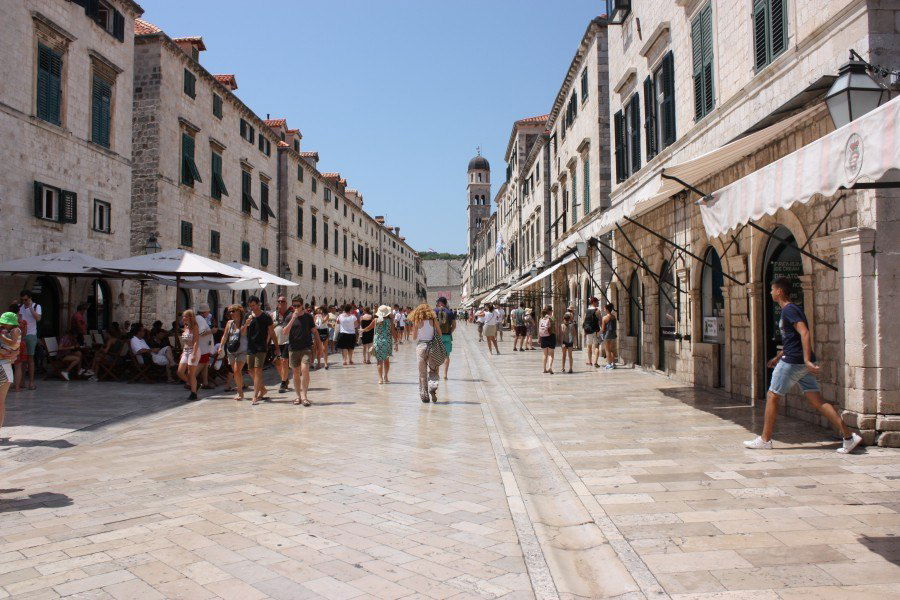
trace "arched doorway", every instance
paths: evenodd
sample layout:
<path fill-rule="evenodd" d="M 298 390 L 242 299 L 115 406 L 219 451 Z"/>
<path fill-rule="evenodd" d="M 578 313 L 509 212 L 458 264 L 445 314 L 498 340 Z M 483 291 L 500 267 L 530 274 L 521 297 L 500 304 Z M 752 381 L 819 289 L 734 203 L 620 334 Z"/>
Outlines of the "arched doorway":
<path fill-rule="evenodd" d="M 219 326 L 219 321 L 221 317 L 220 310 L 220 306 L 218 292 L 215 290 L 209 290 L 207 296 L 207 303 L 210 308 L 210 312 L 212 316 L 214 328 Z"/>
<path fill-rule="evenodd" d="M 643 303 L 643 292 L 640 279 L 636 271 L 631 276 L 628 288 L 629 301 L 628 324 L 628 335 L 635 338 L 635 352 L 634 363 L 637 365 L 642 364 L 642 336 L 643 322 L 644 318 L 642 309 Z"/>
<path fill-rule="evenodd" d="M 677 299 L 674 281 L 674 274 L 671 266 L 668 262 L 664 262 L 660 273 L 659 294 L 658 333 L 658 355 L 657 366 L 659 370 L 666 371 L 666 363 L 665 340 L 675 340 L 675 331 L 677 319 Z"/>
<path fill-rule="evenodd" d="M 59 337 L 61 333 L 60 313 L 61 309 L 61 291 L 56 278 L 49 276 L 38 276 L 31 290 L 33 301 L 41 306 L 41 319 L 37 325 L 38 337 Z"/>
<path fill-rule="evenodd" d="M 178 287 L 176 297 L 176 317 L 179 322 L 184 311 L 191 307 L 192 302 L 189 290 Z"/>
<path fill-rule="evenodd" d="M 101 279 L 94 279 L 91 284 L 91 292 L 87 299 L 88 307 L 87 322 L 89 331 L 104 331 L 108 329 L 110 324 L 111 314 L 110 306 L 111 300 L 111 293 L 108 283 Z"/>
<path fill-rule="evenodd" d="M 701 281 L 702 341 L 710 343 L 718 344 L 717 387 L 722 387 L 724 380 L 724 351 L 725 333 L 724 329 L 725 313 L 724 296 L 722 292 L 724 281 L 720 258 L 716 250 L 711 247 L 706 252 Z"/>
<path fill-rule="evenodd" d="M 778 277 L 787 277 L 792 280 L 794 292 L 791 300 L 802 309 L 803 305 L 803 296 L 799 278 L 803 274 L 802 257 L 795 243 L 795 239 L 789 229 L 783 226 L 779 226 L 774 230 L 774 234 L 768 241 L 763 265 L 764 283 L 763 296 L 765 336 L 765 348 L 766 354 L 762 364 L 766 364 L 768 360 L 774 356 L 781 347 L 782 343 L 780 330 L 778 326 L 780 318 L 781 308 L 777 303 L 773 302 L 769 291 L 773 280 Z M 766 390 L 770 382 L 772 370 L 766 367 Z"/>

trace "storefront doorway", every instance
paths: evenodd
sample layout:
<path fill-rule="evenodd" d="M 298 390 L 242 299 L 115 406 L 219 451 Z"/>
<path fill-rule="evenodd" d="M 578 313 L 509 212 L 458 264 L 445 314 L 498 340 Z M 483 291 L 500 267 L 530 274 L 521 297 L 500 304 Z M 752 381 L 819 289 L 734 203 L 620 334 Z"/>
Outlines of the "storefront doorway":
<path fill-rule="evenodd" d="M 110 322 L 110 310 L 111 294 L 109 286 L 106 282 L 100 279 L 95 279 L 91 284 L 91 292 L 87 299 L 88 306 L 87 321 L 89 331 L 103 331 L 108 330 Z"/>
<path fill-rule="evenodd" d="M 658 327 L 658 357 L 657 366 L 659 370 L 666 371 L 666 363 L 665 340 L 675 340 L 675 331 L 677 319 L 676 294 L 674 282 L 674 275 L 671 266 L 668 262 L 664 262 L 660 273 Z"/>
<path fill-rule="evenodd" d="M 706 254 L 702 274 L 702 342 L 718 344 L 717 361 L 717 380 L 716 387 L 722 387 L 724 383 L 725 305 L 722 290 L 724 282 L 720 258 L 715 248 L 709 248 Z"/>
<path fill-rule="evenodd" d="M 45 276 L 39 276 L 32 287 L 33 300 L 41 306 L 42 315 L 38 325 L 38 338 L 59 337 L 62 332 L 60 328 L 61 294 L 59 285 L 55 277 Z"/>
<path fill-rule="evenodd" d="M 635 339 L 635 352 L 634 363 L 638 365 L 642 364 L 642 333 L 644 317 L 642 308 L 644 303 L 643 296 L 643 290 L 640 279 L 636 271 L 631 276 L 628 289 L 629 303 L 628 323 L 629 335 Z"/>
<path fill-rule="evenodd" d="M 764 298 L 765 349 L 766 354 L 762 364 L 766 364 L 781 348 L 782 343 L 779 325 L 781 309 L 777 303 L 773 302 L 770 293 L 771 282 L 776 278 L 784 276 L 792 280 L 794 292 L 792 299 L 794 303 L 803 309 L 803 296 L 799 277 L 803 275 L 802 256 L 796 246 L 794 237 L 786 227 L 779 226 L 774 232 L 767 245 L 764 263 L 764 287 L 762 291 Z M 771 380 L 772 369 L 766 368 L 766 390 Z"/>

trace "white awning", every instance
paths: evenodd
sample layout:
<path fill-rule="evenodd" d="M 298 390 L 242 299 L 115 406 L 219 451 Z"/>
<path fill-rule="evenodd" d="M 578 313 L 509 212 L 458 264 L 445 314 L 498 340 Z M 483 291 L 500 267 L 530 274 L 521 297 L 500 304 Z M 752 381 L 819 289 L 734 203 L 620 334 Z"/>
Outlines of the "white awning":
<path fill-rule="evenodd" d="M 715 192 L 699 204 L 704 227 L 709 237 L 716 237 L 736 227 L 788 208 L 798 202 L 806 203 L 815 195 L 831 196 L 841 188 L 850 188 L 858 182 L 873 182 L 879 180 L 891 169 L 900 169 L 900 98 L 896 98 L 860 118 L 829 134 Z"/>
<path fill-rule="evenodd" d="M 652 210 L 668 201 L 671 196 L 685 189 L 684 185 L 672 179 L 664 178 L 663 174 L 675 177 L 690 184 L 695 185 L 725 168 L 754 153 L 813 112 L 821 110 L 821 106 L 815 106 L 763 129 L 745 136 L 700 156 L 677 164 L 665 167 L 604 212 L 596 219 L 563 240 L 559 248 L 570 248 L 577 242 L 600 236 L 612 230 L 627 217 L 635 218 Z"/>
<path fill-rule="evenodd" d="M 504 288 L 497 288 L 488 294 L 481 302 L 482 304 L 493 303 L 500 293 L 504 291 Z"/>
<path fill-rule="evenodd" d="M 510 291 L 516 291 L 527 287 L 541 280 L 550 275 L 558 269 L 578 257 L 576 254 L 572 253 L 556 264 L 546 268 L 534 276 L 514 285 L 510 289 Z"/>

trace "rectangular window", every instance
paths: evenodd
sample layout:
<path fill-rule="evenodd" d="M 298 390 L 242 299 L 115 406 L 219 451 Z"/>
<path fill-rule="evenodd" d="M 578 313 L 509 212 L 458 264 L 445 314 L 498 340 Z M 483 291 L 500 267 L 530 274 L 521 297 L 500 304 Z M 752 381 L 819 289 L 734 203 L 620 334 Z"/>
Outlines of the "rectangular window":
<path fill-rule="evenodd" d="M 571 171 L 571 180 L 572 222 L 572 226 L 578 221 L 577 184 L 577 168 Z"/>
<path fill-rule="evenodd" d="M 583 194 L 584 214 L 587 215 L 590 211 L 590 176 L 589 159 L 586 155 L 583 162 Z"/>
<path fill-rule="evenodd" d="M 297 263 L 297 273 L 298 277 L 303 277 L 304 271 L 304 265 L 302 260 L 298 260 Z"/>
<path fill-rule="evenodd" d="M 335 226 L 333 231 L 334 237 L 334 242 L 333 246 L 334 254 L 338 256 L 339 250 L 339 239 L 338 230 L 337 226 Z"/>
<path fill-rule="evenodd" d="M 627 164 L 627 170 L 625 174 L 625 178 L 638 171 L 641 165 L 640 131 L 639 124 L 640 114 L 639 99 L 638 94 L 634 94 L 624 109 L 624 135 L 625 161 Z"/>
<path fill-rule="evenodd" d="M 347 217 L 348 213 L 348 209 L 346 203 L 345 203 L 343 207 L 343 214 L 345 218 Z"/>
<path fill-rule="evenodd" d="M 249 242 L 243 241 L 241 244 L 241 260 L 246 263 L 250 261 L 250 254 L 251 254 Z"/>
<path fill-rule="evenodd" d="M 95 199 L 93 209 L 93 219 L 92 230 L 100 232 L 107 233 L 111 233 L 111 207 L 110 203 Z"/>
<path fill-rule="evenodd" d="M 222 158 L 221 154 L 215 151 L 211 151 L 211 159 L 210 163 L 211 167 L 211 197 L 220 201 L 223 196 L 229 195 L 222 176 Z"/>
<path fill-rule="evenodd" d="M 196 77 L 189 69 L 184 69 L 183 91 L 187 95 L 192 98 L 196 98 Z"/>
<path fill-rule="evenodd" d="M 323 192 L 324 196 L 324 202 L 326 202 L 327 203 L 331 201 L 331 191 L 330 189 L 326 187 Z"/>
<path fill-rule="evenodd" d="M 581 79 L 581 83 L 582 105 L 587 101 L 589 93 L 588 83 L 588 72 L 586 67 L 582 72 Z"/>
<path fill-rule="evenodd" d="M 323 281 L 327 283 L 328 283 L 329 279 L 329 272 L 327 268 L 323 268 Z"/>
<path fill-rule="evenodd" d="M 221 97 L 217 94 L 213 94 L 213 98 L 212 111 L 214 116 L 222 120 L 223 114 L 223 102 Z"/>
<path fill-rule="evenodd" d="M 95 0 L 91 2 L 83 0 L 76 0 L 77 3 L 85 7 L 86 14 L 96 22 L 101 28 L 121 42 L 124 41 L 124 16 L 103 0 Z"/>
<path fill-rule="evenodd" d="M 250 143 L 253 143 L 255 138 L 255 128 L 242 118 L 240 121 L 240 136 L 244 139 Z"/>
<path fill-rule="evenodd" d="M 325 250 L 329 250 L 329 245 L 330 239 L 329 234 L 328 225 L 327 221 L 323 221 L 323 246 Z"/>
<path fill-rule="evenodd" d="M 202 182 L 198 169 L 194 160 L 195 152 L 195 142 L 194 137 L 183 131 L 182 136 L 181 182 L 183 184 L 192 188 L 195 182 Z"/>
<path fill-rule="evenodd" d="M 313 246 L 317 245 L 317 217 L 313 214 L 311 217 L 311 243 Z"/>
<path fill-rule="evenodd" d="M 312 192 L 315 193 L 317 192 L 317 181 L 314 177 L 311 181 Z"/>
<path fill-rule="evenodd" d="M 675 122 L 674 77 L 673 55 L 669 51 L 664 57 L 659 67 L 653 72 L 654 115 L 656 120 L 655 130 L 656 136 L 654 151 L 658 152 L 674 142 L 676 137 Z"/>
<path fill-rule="evenodd" d="M 268 222 L 269 218 L 275 218 L 275 214 L 270 207 L 269 202 L 269 187 L 267 183 L 261 180 L 260 185 L 260 217 L 263 222 Z"/>
<path fill-rule="evenodd" d="M 252 187 L 252 177 L 250 172 L 242 170 L 242 212 L 250 215 L 253 208 L 259 209 L 255 201 L 252 197 L 251 189 Z"/>
<path fill-rule="evenodd" d="M 34 216 L 41 219 L 63 223 L 77 223 L 77 196 L 75 192 L 64 190 L 34 180 Z"/>
<path fill-rule="evenodd" d="M 271 143 L 269 139 L 262 135 L 259 135 L 258 142 L 258 149 L 262 152 L 268 156 L 270 156 L 271 152 Z"/>
<path fill-rule="evenodd" d="M 699 120 L 711 111 L 715 105 L 713 87 L 713 54 L 712 31 L 712 13 L 711 4 L 707 4 L 693 19 L 691 25 L 691 36 L 693 63 L 693 82 L 695 99 L 695 119 Z"/>
<path fill-rule="evenodd" d="M 260 266 L 264 267 L 268 266 L 269 260 L 269 253 L 267 248 L 260 248 Z"/>
<path fill-rule="evenodd" d="M 299 239 L 303 239 L 304 220 L 304 216 L 303 207 L 299 206 L 297 208 L 297 236 Z"/>
<path fill-rule="evenodd" d="M 193 227 L 192 223 L 185 221 L 181 221 L 181 227 L 180 246 L 193 247 Z"/>
<path fill-rule="evenodd" d="M 91 141 L 106 148 L 110 148 L 111 112 L 112 86 L 110 82 L 94 74 L 92 83 L 91 114 Z"/>
<path fill-rule="evenodd" d="M 42 44 L 38 44 L 37 71 L 36 116 L 43 120 L 57 125 L 61 125 L 61 103 L 62 95 L 61 86 L 62 54 L 57 52 Z"/>
<path fill-rule="evenodd" d="M 788 37 L 787 32 L 787 0 L 753 0 L 753 7 L 754 63 L 757 71 L 770 63 L 787 48 Z"/>
<path fill-rule="evenodd" d="M 311 265 L 311 279 L 316 281 L 317 277 L 317 268 L 315 264 Z"/>
<path fill-rule="evenodd" d="M 294 139 L 293 145 L 294 151 L 298 153 L 300 152 L 300 145 L 299 141 L 295 140 Z"/>
<path fill-rule="evenodd" d="M 346 261 L 347 258 L 348 252 L 348 242 L 346 234 L 344 234 L 343 237 L 343 257 Z"/>
<path fill-rule="evenodd" d="M 210 254 L 220 254 L 220 232 L 211 229 L 210 234 Z"/>
<path fill-rule="evenodd" d="M 303 182 L 304 180 L 304 174 L 302 166 L 298 164 L 297 171 L 297 177 L 298 181 Z"/>

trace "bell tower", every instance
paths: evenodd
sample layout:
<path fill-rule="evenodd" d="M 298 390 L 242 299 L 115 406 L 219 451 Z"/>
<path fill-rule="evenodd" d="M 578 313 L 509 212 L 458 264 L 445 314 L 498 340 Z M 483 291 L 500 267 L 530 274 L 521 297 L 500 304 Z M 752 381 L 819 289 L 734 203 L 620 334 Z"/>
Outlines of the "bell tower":
<path fill-rule="evenodd" d="M 467 172 L 468 181 L 467 185 L 468 207 L 468 248 L 470 255 L 478 232 L 490 216 L 491 212 L 491 198 L 490 169 L 489 162 L 481 155 L 479 146 L 476 156 L 469 161 Z"/>

